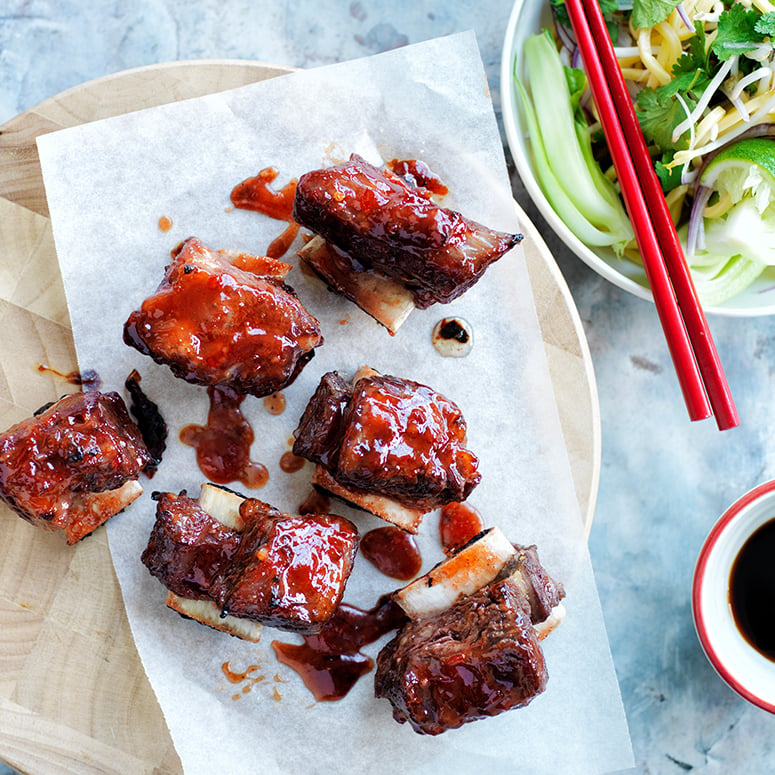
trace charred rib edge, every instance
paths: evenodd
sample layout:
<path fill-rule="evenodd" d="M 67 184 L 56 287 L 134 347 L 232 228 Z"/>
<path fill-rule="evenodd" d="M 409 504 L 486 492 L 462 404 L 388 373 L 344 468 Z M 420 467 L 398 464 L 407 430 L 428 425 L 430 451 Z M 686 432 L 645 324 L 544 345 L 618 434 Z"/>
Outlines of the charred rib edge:
<path fill-rule="evenodd" d="M 499 528 L 493 527 L 484 532 L 458 552 L 395 593 L 395 599 L 411 619 L 433 616 L 450 607 L 461 597 L 473 594 L 496 579 L 516 553 L 514 546 L 508 541 Z M 560 602 L 553 607 L 546 619 L 533 625 L 538 638 L 542 640 L 562 622 L 566 613 L 565 606 Z M 518 567 L 512 576 L 519 585 L 525 585 Z"/>
<path fill-rule="evenodd" d="M 262 627 L 260 623 L 230 615 L 222 616 L 219 607 L 212 601 L 184 598 L 170 591 L 165 600 L 167 606 L 186 617 L 213 628 L 252 642 L 259 642 Z M 198 502 L 202 509 L 229 529 L 241 531 L 244 526 L 239 507 L 244 498 L 232 491 L 206 483 L 202 485 Z"/>
<path fill-rule="evenodd" d="M 494 580 L 515 553 L 514 547 L 506 538 L 499 528 L 493 527 L 482 534 L 478 540 L 473 541 L 456 554 L 448 558 L 425 574 L 398 591 L 395 596 L 396 601 L 411 618 L 432 616 L 450 607 L 462 596 L 471 595 Z"/>

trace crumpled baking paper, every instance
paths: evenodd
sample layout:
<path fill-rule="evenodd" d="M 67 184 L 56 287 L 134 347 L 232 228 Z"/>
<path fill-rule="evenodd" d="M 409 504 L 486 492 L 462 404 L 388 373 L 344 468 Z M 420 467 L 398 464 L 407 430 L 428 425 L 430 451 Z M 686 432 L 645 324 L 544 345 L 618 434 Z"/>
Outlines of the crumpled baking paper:
<path fill-rule="evenodd" d="M 469 447 L 481 457 L 482 482 L 469 499 L 490 524 L 498 524 L 513 542 L 537 544 L 543 564 L 566 586 L 567 620 L 543 643 L 550 677 L 547 690 L 529 706 L 434 737 L 421 736 L 392 720 L 389 702 L 373 698 L 373 675 L 365 676 L 343 701 L 316 703 L 296 674 L 276 661 L 270 643 L 295 637 L 265 628 L 259 644 L 245 643 L 178 616 L 164 606 L 165 590 L 139 562 L 154 520 L 153 490 L 198 492 L 202 481 L 193 450 L 176 439 L 182 425 L 205 422 L 208 404 L 205 389 L 176 380 L 168 370 L 122 344 L 123 321 L 160 282 L 170 251 L 180 240 L 196 235 L 209 246 L 261 253 L 286 225 L 259 214 L 230 208 L 232 186 L 269 165 L 279 168 L 278 184 L 356 152 L 375 163 L 394 158 L 422 158 L 450 189 L 443 203 L 491 227 L 518 231 L 500 139 L 474 34 L 464 33 L 345 63 L 292 74 L 223 93 L 137 112 L 42 136 L 38 142 L 57 250 L 66 290 L 80 367 L 98 370 L 106 390 L 120 390 L 133 367 L 142 374 L 142 388 L 159 406 L 170 428 L 170 444 L 160 469 L 140 500 L 108 523 L 111 550 L 137 647 L 186 772 L 326 773 L 357 770 L 372 773 L 468 773 L 485 767 L 488 772 L 557 773 L 605 772 L 632 766 L 630 743 L 574 493 L 521 247 L 502 258 L 466 296 L 448 306 L 413 312 L 394 338 L 351 303 L 330 293 L 321 282 L 295 268 L 287 278 L 309 310 L 320 319 L 326 341 L 295 383 L 284 391 L 288 407 L 278 416 L 267 411 L 262 401 L 248 396 L 242 407 L 257 434 L 251 457 L 269 467 L 270 479 L 264 488 L 248 493 L 293 513 L 310 491 L 311 464 L 290 475 L 278 467 L 303 409 L 323 373 L 334 368 L 349 376 L 362 365 L 429 384 L 459 404 L 469 424 Z M 449 315 L 463 316 L 473 327 L 475 346 L 466 358 L 441 358 L 430 342 L 435 322 Z M 396 584 L 360 557 L 348 586 L 344 601 L 366 609 Z M 441 559 L 437 514 L 425 518 L 419 538 L 425 570 Z M 364 533 L 379 521 L 337 503 L 333 509 L 353 519 Z M 162 215 L 174 223 L 167 233 L 158 227 Z M 231 683 L 223 666 L 245 678 Z M 382 643 L 364 649 L 374 657 Z M 285 258 L 296 267 L 295 248 Z"/>

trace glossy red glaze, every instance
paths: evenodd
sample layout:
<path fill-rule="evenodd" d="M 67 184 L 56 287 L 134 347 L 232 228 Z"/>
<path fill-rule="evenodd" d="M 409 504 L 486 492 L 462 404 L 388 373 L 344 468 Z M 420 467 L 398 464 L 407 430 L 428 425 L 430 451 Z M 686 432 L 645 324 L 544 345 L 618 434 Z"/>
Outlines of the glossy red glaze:
<path fill-rule="evenodd" d="M 393 526 L 385 526 L 368 531 L 360 540 L 360 552 L 367 559 L 379 570 L 386 575 L 400 580 L 407 581 L 415 577 L 420 570 L 422 563 L 420 551 L 413 536 L 397 527 Z"/>
<path fill-rule="evenodd" d="M 239 481 L 249 488 L 260 488 L 267 483 L 269 476 L 266 466 L 250 460 L 250 449 L 255 436 L 252 427 L 239 409 L 245 397 L 228 388 L 212 387 L 208 389 L 210 405 L 206 426 L 189 425 L 182 428 L 179 435 L 182 442 L 196 449 L 197 462 L 201 471 L 210 481 L 221 484 Z"/>
<path fill-rule="evenodd" d="M 278 220 L 288 221 L 292 220 L 292 212 L 297 183 L 297 179 L 292 179 L 281 189 L 275 190 L 271 185 L 279 175 L 279 170 L 274 167 L 268 167 L 259 171 L 257 175 L 246 179 L 233 188 L 231 195 L 231 200 L 233 205 L 238 208 L 256 211 Z"/>
<path fill-rule="evenodd" d="M 305 636 L 303 645 L 288 644 L 275 641 L 271 643 L 279 660 L 296 671 L 318 701 L 329 701 L 343 698 L 362 675 L 368 673 L 374 666 L 373 659 L 359 652 L 362 647 L 375 641 L 392 630 L 397 629 L 407 620 L 402 610 L 387 596 L 378 601 L 374 608 L 367 611 L 346 605 L 340 605 L 332 617 L 318 635 Z"/>
<path fill-rule="evenodd" d="M 336 476 L 338 480 L 372 491 L 381 491 L 408 505 L 430 509 L 448 500 L 465 497 L 480 479 L 477 457 L 465 447 L 466 425 L 460 410 L 454 403 L 425 385 L 388 376 L 376 376 L 356 382 L 348 410 L 349 423 L 344 432 L 339 454 Z"/>
<path fill-rule="evenodd" d="M 426 189 L 413 187 L 395 173 L 376 168 L 354 154 L 349 161 L 302 175 L 298 182 L 293 214 L 294 219 L 367 268 L 376 269 L 405 284 L 411 290 L 416 306 L 423 308 L 437 302 L 446 303 L 461 295 L 478 280 L 492 262 L 497 260 L 521 240 L 521 236 L 494 231 L 464 217 L 458 212 L 440 207 L 428 197 Z"/>
<path fill-rule="evenodd" d="M 454 552 L 485 529 L 484 521 L 480 513 L 473 507 L 465 503 L 453 502 L 442 507 L 439 526 L 442 547 L 445 553 L 449 554 Z"/>
<path fill-rule="evenodd" d="M 151 457 L 119 394 L 91 391 L 66 396 L 37 414 L 18 423 L 0 435 L 0 497 L 23 518 L 48 529 L 63 529 L 69 544 L 77 541 L 126 505 L 116 493 L 128 480 L 136 480 L 150 461 Z"/>
<path fill-rule="evenodd" d="M 330 618 L 341 599 L 357 548 L 358 531 L 348 520 L 334 515 L 309 515 L 299 516 L 284 514 L 261 519 L 267 504 L 249 500 L 242 505 L 241 515 L 252 526 L 246 529 L 235 563 L 240 569 L 233 579 L 222 609 L 234 615 L 258 620 L 268 624 L 305 632 L 316 631 Z M 248 510 L 254 506 L 257 510 L 257 518 Z"/>
<path fill-rule="evenodd" d="M 271 258 L 207 248 L 199 239 L 191 238 L 172 251 L 172 260 L 157 291 L 144 300 L 140 308 L 131 313 L 124 327 L 124 341 L 158 362 L 168 365 L 176 376 L 187 381 L 208 386 L 222 385 L 260 397 L 276 392 L 292 382 L 323 340 L 318 322 L 304 307 L 284 281 L 291 266 Z"/>

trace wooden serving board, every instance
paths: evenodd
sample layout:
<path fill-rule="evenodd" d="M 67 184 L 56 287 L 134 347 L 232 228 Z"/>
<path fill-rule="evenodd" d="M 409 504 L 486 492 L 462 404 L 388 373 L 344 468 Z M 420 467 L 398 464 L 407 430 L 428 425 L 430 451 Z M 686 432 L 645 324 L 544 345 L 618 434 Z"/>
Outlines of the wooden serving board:
<path fill-rule="evenodd" d="M 0 505 L 0 760 L 25 773 L 114 773 L 118 775 L 181 773 L 181 765 L 132 639 L 103 528 L 75 547 L 67 547 L 60 536 L 43 533 Z M 64 377 L 37 368 L 44 363 L 64 376 L 78 367 L 56 258 L 35 139 L 40 134 L 134 110 L 224 90 L 286 73 L 286 68 L 244 61 L 201 61 L 152 66 L 113 75 L 81 85 L 49 99 L 0 127 L 0 428 L 5 429 L 45 403 L 75 389 Z M 536 229 L 520 210 L 528 267 L 580 509 L 587 530 L 591 524 L 598 485 L 600 458 L 599 409 L 592 365 L 581 323 L 566 284 Z"/>

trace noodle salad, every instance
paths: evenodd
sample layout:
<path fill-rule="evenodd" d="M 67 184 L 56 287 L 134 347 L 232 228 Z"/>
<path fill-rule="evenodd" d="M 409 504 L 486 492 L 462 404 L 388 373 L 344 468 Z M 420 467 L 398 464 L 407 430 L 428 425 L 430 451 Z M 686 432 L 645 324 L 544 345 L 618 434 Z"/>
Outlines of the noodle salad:
<path fill-rule="evenodd" d="M 718 305 L 742 292 L 775 263 L 775 6 L 768 0 L 636 0 L 628 4 L 614 0 L 599 0 L 615 49 L 672 216 L 676 224 L 700 298 L 706 306 Z M 522 102 L 538 183 L 562 221 L 588 246 L 610 246 L 621 258 L 640 261 L 631 228 L 618 193 L 615 175 L 563 1 L 551 0 L 553 26 L 524 41 L 522 73 L 515 72 L 515 85 Z"/>

